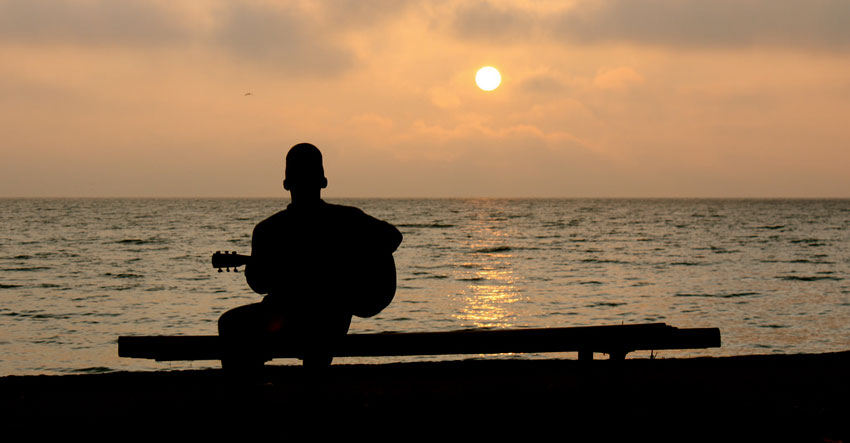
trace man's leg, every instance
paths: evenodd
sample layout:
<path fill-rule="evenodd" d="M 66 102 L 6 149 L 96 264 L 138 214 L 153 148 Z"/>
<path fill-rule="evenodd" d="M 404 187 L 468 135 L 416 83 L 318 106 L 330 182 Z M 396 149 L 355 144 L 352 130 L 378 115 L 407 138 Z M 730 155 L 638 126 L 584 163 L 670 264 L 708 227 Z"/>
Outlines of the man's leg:
<path fill-rule="evenodd" d="M 305 353 L 302 358 L 303 362 L 303 366 L 313 368 L 330 366 L 333 360 L 334 352 L 341 340 L 343 340 L 348 331 L 352 318 L 350 314 L 338 312 L 332 312 L 320 321 L 316 321 L 304 327 L 311 332 L 306 334 L 304 344 Z"/>
<path fill-rule="evenodd" d="M 262 347 L 263 343 L 268 315 L 260 303 L 254 303 L 229 310 L 220 317 L 218 323 L 219 335 L 222 347 L 222 368 L 229 372 L 240 373 L 258 373 L 262 368 L 266 360 Z"/>
<path fill-rule="evenodd" d="M 310 319 L 303 313 L 292 313 L 286 315 L 270 303 L 256 303 L 235 308 L 222 315 L 218 323 L 220 337 L 222 341 L 222 367 L 228 371 L 233 370 L 237 372 L 259 372 L 267 360 L 266 347 L 271 342 L 285 338 L 299 345 L 305 351 L 301 358 L 304 366 L 313 367 L 329 366 L 332 362 L 335 348 L 347 333 L 350 326 L 351 314 L 336 312 L 324 313 L 320 320 Z"/>

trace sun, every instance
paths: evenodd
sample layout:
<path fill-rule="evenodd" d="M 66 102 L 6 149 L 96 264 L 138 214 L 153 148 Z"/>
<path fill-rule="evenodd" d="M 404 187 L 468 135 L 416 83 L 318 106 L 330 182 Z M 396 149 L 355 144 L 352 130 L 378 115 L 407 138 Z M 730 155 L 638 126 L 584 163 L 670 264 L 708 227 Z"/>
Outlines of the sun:
<path fill-rule="evenodd" d="M 485 91 L 491 91 L 496 89 L 501 84 L 501 76 L 499 72 L 496 68 L 490 66 L 486 66 L 479 69 L 476 74 L 475 81 L 479 88 Z"/>

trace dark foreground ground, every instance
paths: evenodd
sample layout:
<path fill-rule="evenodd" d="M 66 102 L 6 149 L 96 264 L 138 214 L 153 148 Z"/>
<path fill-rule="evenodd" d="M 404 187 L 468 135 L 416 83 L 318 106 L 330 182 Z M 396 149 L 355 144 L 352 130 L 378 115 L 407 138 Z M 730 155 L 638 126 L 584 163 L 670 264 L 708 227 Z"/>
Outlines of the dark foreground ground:
<path fill-rule="evenodd" d="M 219 370 L 197 370 L 158 372 L 125 372 L 90 375 L 48 376 L 8 376 L 0 379 L 0 414 L 8 423 L 51 422 L 50 417 L 83 422 L 120 423 L 129 429 L 148 430 L 165 423 L 210 431 L 218 426 L 249 426 L 272 432 L 318 422 L 331 429 L 356 424 L 359 433 L 379 430 L 388 424 L 405 426 L 404 436 L 435 431 L 445 426 L 461 425 L 466 432 L 477 427 L 486 433 L 512 432 L 527 433 L 553 428 L 560 437 L 587 433 L 602 437 L 616 435 L 681 437 L 682 441 L 719 438 L 725 440 L 847 441 L 850 429 L 850 351 L 826 354 L 777 355 L 682 359 L 638 359 L 622 361 L 531 360 L 474 360 L 376 365 L 337 365 L 315 373 L 298 366 L 269 366 L 259 381 L 234 380 Z"/>

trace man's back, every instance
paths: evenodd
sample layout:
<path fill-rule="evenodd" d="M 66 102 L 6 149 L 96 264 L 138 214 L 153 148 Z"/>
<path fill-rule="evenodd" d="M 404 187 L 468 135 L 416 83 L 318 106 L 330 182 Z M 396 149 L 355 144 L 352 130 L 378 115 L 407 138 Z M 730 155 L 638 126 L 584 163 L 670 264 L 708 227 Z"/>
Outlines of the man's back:
<path fill-rule="evenodd" d="M 361 305 L 375 305 L 369 294 L 384 291 L 368 287 L 370 282 L 380 284 L 390 279 L 394 290 L 395 282 L 395 266 L 386 266 L 402 239 L 401 233 L 392 225 L 368 215 L 358 208 L 331 204 L 320 200 L 311 206 L 290 204 L 287 208 L 264 220 L 255 227 L 252 242 L 252 264 L 246 268 L 246 278 L 250 287 L 258 293 L 269 295 L 269 302 L 295 309 L 309 309 L 313 307 L 342 310 L 363 316 Z M 390 299 L 379 310 L 386 306 Z"/>

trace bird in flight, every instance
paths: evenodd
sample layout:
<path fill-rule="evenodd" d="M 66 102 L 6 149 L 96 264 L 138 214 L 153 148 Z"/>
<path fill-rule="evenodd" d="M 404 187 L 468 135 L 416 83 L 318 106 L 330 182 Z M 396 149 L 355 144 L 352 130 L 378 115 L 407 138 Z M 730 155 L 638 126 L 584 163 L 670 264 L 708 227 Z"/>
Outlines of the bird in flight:
<path fill-rule="evenodd" d="M 254 95 L 251 93 L 253 92 L 247 92 L 243 95 L 246 96 Z"/>

